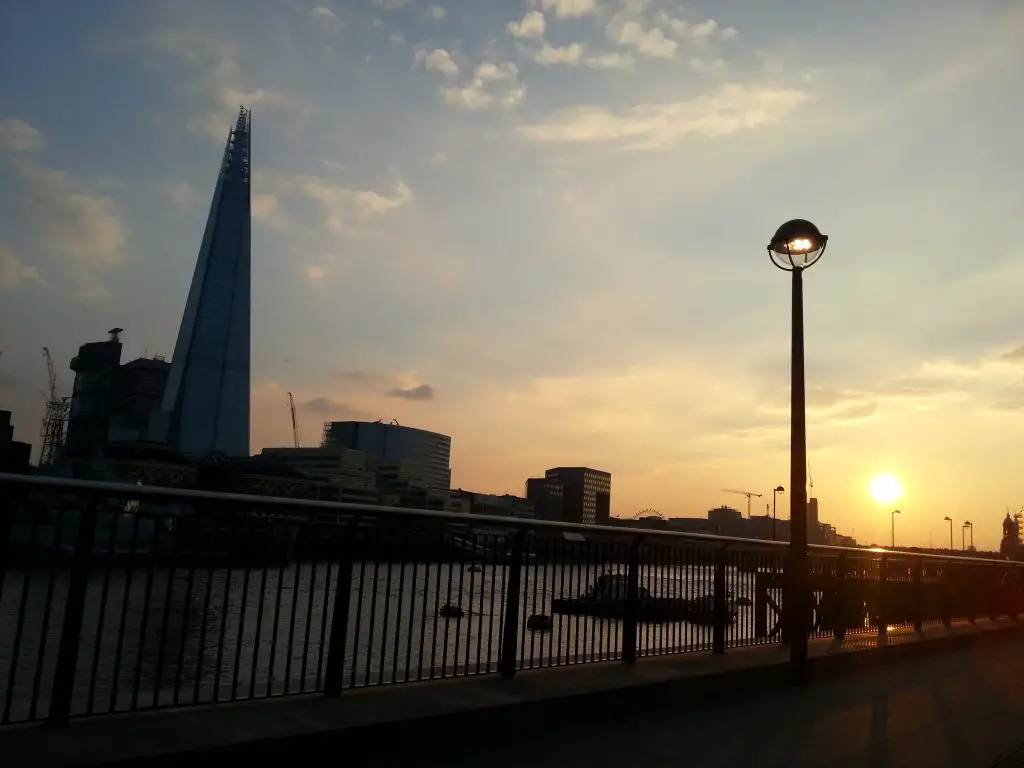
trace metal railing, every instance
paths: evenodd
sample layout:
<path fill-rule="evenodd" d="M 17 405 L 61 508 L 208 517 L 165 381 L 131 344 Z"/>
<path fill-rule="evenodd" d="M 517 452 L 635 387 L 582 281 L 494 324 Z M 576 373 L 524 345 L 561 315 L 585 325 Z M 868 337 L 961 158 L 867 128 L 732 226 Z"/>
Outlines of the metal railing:
<path fill-rule="evenodd" d="M 514 675 L 518 670 L 611 661 L 630 663 L 641 657 L 781 643 L 786 543 L 623 527 L 597 526 L 0 474 L 0 726 L 44 720 L 61 724 L 72 717 L 317 692 L 335 696 L 351 688 L 481 674 Z M 990 616 L 1016 618 L 1024 606 L 1023 564 L 965 557 L 812 546 L 809 559 L 810 633 L 821 638 Z"/>

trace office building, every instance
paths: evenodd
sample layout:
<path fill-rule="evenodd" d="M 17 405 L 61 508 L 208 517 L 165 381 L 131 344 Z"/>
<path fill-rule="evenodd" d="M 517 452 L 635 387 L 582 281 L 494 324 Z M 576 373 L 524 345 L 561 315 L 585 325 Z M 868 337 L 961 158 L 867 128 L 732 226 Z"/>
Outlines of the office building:
<path fill-rule="evenodd" d="M 113 396 L 112 416 L 108 438 L 110 442 L 132 442 L 145 440 L 154 414 L 159 410 L 171 368 L 171 364 L 161 357 L 138 358 L 121 365 L 117 373 Z"/>
<path fill-rule="evenodd" d="M 356 421 L 327 422 L 323 429 L 322 448 L 361 450 L 366 455 L 368 463 L 380 474 L 383 470 L 382 464 L 393 462 L 403 462 L 417 467 L 406 466 L 403 470 L 404 476 L 417 475 L 427 487 L 438 490 L 449 490 L 451 483 L 450 457 L 451 453 L 451 438 L 446 435 L 392 423 Z"/>
<path fill-rule="evenodd" d="M 251 177 L 250 112 L 242 107 L 235 126 L 229 133 L 175 347 L 161 409 L 153 423 L 151 437 L 171 444 L 184 455 L 197 458 L 212 454 L 240 457 L 250 454 L 250 229 L 251 225 L 250 200 Z"/>
<path fill-rule="evenodd" d="M 262 449 L 259 454 L 260 459 L 289 466 L 300 471 L 309 478 L 312 485 L 314 498 L 319 500 L 352 503 L 377 504 L 380 498 L 376 474 L 367 468 L 365 454 L 359 451 L 346 449 L 336 450 L 314 447 L 279 447 Z"/>
<path fill-rule="evenodd" d="M 610 512 L 611 473 L 584 467 L 560 467 L 545 470 L 545 488 L 549 485 L 560 487 L 560 495 L 552 491 L 552 495 L 560 496 L 560 519 L 565 522 L 574 522 L 588 524 L 607 524 Z"/>
<path fill-rule="evenodd" d="M 540 477 L 538 478 L 529 478 L 526 482 L 525 496 L 534 506 L 535 514 L 538 519 L 553 520 L 562 520 L 562 488 L 555 478 Z"/>
<path fill-rule="evenodd" d="M 123 329 L 116 328 L 109 331 L 109 340 L 89 343 L 80 346 L 78 353 L 71 361 L 70 367 L 75 373 L 69 412 L 65 452 L 68 457 L 100 457 L 106 443 L 113 411 L 116 382 L 122 348 L 119 335 Z"/>

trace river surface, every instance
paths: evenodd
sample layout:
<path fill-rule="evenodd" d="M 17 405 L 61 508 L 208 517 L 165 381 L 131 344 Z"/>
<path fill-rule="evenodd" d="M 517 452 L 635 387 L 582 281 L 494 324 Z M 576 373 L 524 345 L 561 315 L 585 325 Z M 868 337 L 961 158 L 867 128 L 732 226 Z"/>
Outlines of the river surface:
<path fill-rule="evenodd" d="M 312 691 L 322 686 L 339 570 L 338 564 L 301 563 L 270 569 L 109 568 L 95 571 L 89 580 L 74 691 L 73 713 L 84 714 Z M 353 565 L 344 664 L 345 688 L 496 671 L 509 575 L 507 566 L 426 565 L 363 562 Z M 8 571 L 0 593 L 0 722 L 34 720 L 46 715 L 68 587 L 67 571 L 42 569 Z M 601 573 L 626 573 L 622 563 L 523 566 L 518 651 L 520 668 L 598 661 L 621 656 L 622 634 L 620 621 L 554 615 L 551 632 L 527 632 L 525 617 L 551 613 L 551 599 L 580 595 Z M 712 568 L 703 565 L 642 567 L 640 581 L 654 596 L 693 598 L 712 592 Z M 711 647 L 711 627 L 676 622 L 640 625 L 638 652 L 643 655 L 706 649 Z M 754 642 L 753 608 L 744 605 L 726 634 L 730 646 Z M 735 597 L 753 598 L 753 576 L 728 569 L 728 588 Z M 462 618 L 439 617 L 439 609 L 447 604 L 462 608 Z"/>

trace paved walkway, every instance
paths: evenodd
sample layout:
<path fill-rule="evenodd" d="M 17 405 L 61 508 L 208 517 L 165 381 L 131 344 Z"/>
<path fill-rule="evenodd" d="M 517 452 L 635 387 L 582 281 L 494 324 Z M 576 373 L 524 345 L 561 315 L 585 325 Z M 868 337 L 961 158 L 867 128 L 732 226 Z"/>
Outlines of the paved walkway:
<path fill-rule="evenodd" d="M 632 666 L 609 663 L 523 673 L 508 681 L 495 675 L 347 692 L 339 699 L 310 696 L 77 721 L 66 729 L 29 728 L 0 733 L 4 768 L 92 764 L 179 765 L 211 759 L 217 762 L 287 761 L 302 753 L 336 753 L 352 765 L 371 764 L 359 759 L 377 754 L 377 766 L 520 765 L 707 766 L 986 766 L 1024 741 L 1024 623 L 980 620 L 977 625 L 931 626 L 918 634 L 909 629 L 890 632 L 887 642 L 870 635 L 852 636 L 841 642 L 824 639 L 810 643 L 813 684 L 796 690 L 788 682 L 788 651 L 775 645 L 732 650 L 722 656 L 694 654 L 645 659 Z"/>
<path fill-rule="evenodd" d="M 804 689 L 782 688 L 747 695 L 737 702 L 632 714 L 627 711 L 610 711 L 604 722 L 573 726 L 571 710 L 545 734 L 512 733 L 508 739 L 466 749 L 450 748 L 444 755 L 424 754 L 414 761 L 417 766 L 562 766 L 573 765 L 631 767 L 684 765 L 747 768 L 823 766 L 844 767 L 925 766 L 959 768 L 1024 766 L 1024 667 L 1024 644 L 1009 643 L 939 654 L 893 665 L 875 667 L 856 675 L 821 680 Z M 458 742 L 459 734 L 438 734 L 438 741 Z M 375 765 L 409 765 L 408 760 L 395 760 Z"/>

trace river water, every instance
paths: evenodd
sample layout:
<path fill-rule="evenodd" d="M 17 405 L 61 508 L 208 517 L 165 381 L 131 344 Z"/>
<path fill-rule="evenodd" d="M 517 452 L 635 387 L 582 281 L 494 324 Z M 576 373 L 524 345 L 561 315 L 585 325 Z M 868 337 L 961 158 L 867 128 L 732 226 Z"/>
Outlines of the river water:
<path fill-rule="evenodd" d="M 313 691 L 322 685 L 339 565 L 300 563 L 271 569 L 102 569 L 89 578 L 72 711 L 82 714 Z M 423 565 L 363 562 L 353 565 L 344 666 L 344 686 L 353 687 L 495 671 L 497 666 L 508 583 L 508 566 Z M 68 584 L 67 571 L 10 570 L 0 593 L 0 723 L 46 717 Z M 530 632 L 522 625 L 531 614 L 551 614 L 551 599 L 578 596 L 602 573 L 626 573 L 624 564 L 523 566 L 518 654 L 520 668 L 597 661 L 621 656 L 622 636 L 620 621 L 554 615 L 551 632 Z M 642 567 L 641 582 L 655 597 L 698 598 L 712 591 L 712 570 L 708 565 Z M 638 653 L 645 655 L 711 648 L 711 627 L 675 622 L 640 626 Z M 726 635 L 730 646 L 753 642 L 753 608 L 744 606 Z M 753 576 L 728 569 L 728 588 L 737 597 L 753 598 Z M 460 606 L 464 615 L 457 619 L 437 615 L 444 605 Z"/>

